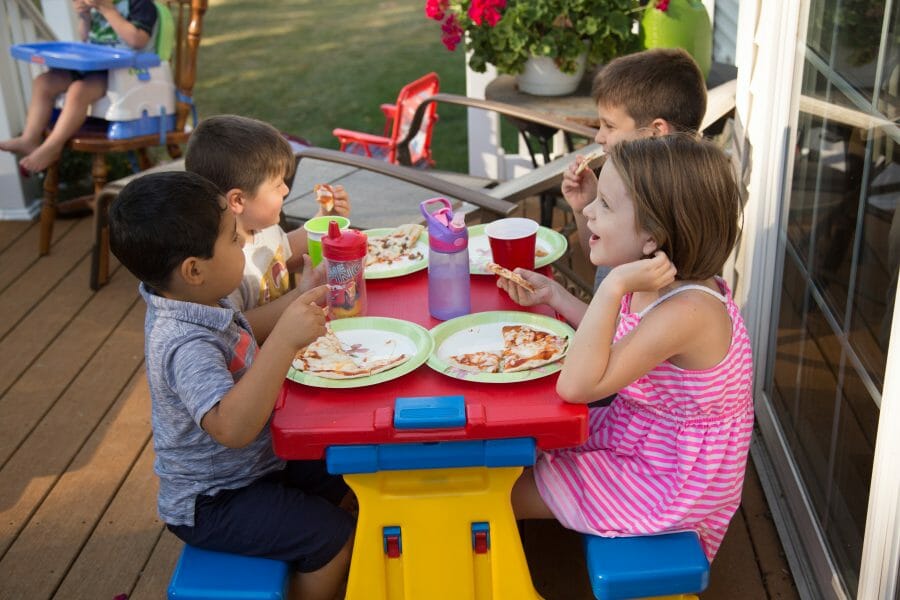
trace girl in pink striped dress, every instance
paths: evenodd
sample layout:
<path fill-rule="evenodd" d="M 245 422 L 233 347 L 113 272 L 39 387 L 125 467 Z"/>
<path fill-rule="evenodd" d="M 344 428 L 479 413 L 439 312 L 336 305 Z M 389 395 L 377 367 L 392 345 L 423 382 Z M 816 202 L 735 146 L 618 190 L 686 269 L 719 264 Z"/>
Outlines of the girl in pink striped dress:
<path fill-rule="evenodd" d="M 503 279 L 499 283 L 520 305 L 547 303 L 577 328 L 557 383 L 557 392 L 567 402 L 586 403 L 617 393 L 609 407 L 591 409 L 588 440 L 580 447 L 543 453 L 522 476 L 512 492 L 516 518 L 554 518 L 573 530 L 604 536 L 639 535 L 681 530 L 697 530 L 708 558 L 713 559 L 739 502 L 753 423 L 751 349 L 742 318 L 725 282 L 717 277 L 737 238 L 741 200 L 728 158 L 712 144 L 681 135 L 626 141 L 613 147 L 599 177 L 597 199 L 583 210 L 590 233 L 591 262 L 614 267 L 587 306 L 551 279 L 529 271 L 518 270 L 536 289 L 532 293 Z"/>

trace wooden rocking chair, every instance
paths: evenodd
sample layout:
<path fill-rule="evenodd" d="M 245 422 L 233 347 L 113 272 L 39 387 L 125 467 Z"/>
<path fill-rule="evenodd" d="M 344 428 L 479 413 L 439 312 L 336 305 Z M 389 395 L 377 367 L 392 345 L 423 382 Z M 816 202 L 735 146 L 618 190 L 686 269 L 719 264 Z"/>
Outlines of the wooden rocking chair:
<path fill-rule="evenodd" d="M 106 128 L 84 127 L 68 140 L 66 147 L 70 150 L 92 154 L 93 199 L 95 228 L 91 267 L 90 286 L 95 290 L 108 281 L 109 272 L 109 244 L 107 218 L 108 203 L 101 202 L 100 191 L 106 185 L 109 171 L 106 155 L 112 152 L 136 152 L 140 170 L 148 169 L 152 164 L 146 151 L 150 148 L 164 145 L 172 159 L 181 156 L 181 147 L 189 138 L 188 118 L 192 112 L 193 106 L 190 100 L 195 82 L 197 58 L 202 30 L 202 22 L 209 0 L 162 0 L 172 13 L 175 29 L 175 42 L 171 60 L 174 82 L 177 93 L 175 130 L 165 133 L 164 138 L 157 134 L 115 140 L 107 137 Z M 40 220 L 40 235 L 39 254 L 43 256 L 49 252 L 57 209 L 59 166 L 58 160 L 47 168 L 44 181 L 44 197 Z"/>

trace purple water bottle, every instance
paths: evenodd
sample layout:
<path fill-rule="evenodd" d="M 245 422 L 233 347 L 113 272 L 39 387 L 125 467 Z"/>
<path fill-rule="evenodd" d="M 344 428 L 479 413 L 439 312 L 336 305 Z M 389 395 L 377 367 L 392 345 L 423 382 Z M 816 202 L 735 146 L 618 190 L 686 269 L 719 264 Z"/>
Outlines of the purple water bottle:
<path fill-rule="evenodd" d="M 468 232 L 465 226 L 463 213 L 453 215 L 450 202 L 444 198 L 435 198 L 421 202 L 419 207 L 427 222 L 429 239 L 428 283 L 429 311 L 434 318 L 445 320 L 471 313 L 469 260 L 468 255 Z M 443 206 L 433 212 L 429 210 L 434 204 Z"/>

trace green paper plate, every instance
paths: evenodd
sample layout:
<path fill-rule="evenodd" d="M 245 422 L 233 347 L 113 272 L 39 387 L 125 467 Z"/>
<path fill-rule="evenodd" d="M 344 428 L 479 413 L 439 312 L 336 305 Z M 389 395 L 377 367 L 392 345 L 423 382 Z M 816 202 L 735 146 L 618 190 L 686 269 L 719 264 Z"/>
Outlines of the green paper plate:
<path fill-rule="evenodd" d="M 416 248 L 421 255 L 421 259 L 411 260 L 405 257 L 397 261 L 390 265 L 375 265 L 366 267 L 364 274 L 365 279 L 380 279 L 398 277 L 425 269 L 428 265 L 428 255 L 429 247 L 427 231 L 424 230 L 417 241 Z M 365 230 L 366 236 L 373 237 L 390 234 L 396 229 L 394 228 L 376 228 Z"/>
<path fill-rule="evenodd" d="M 468 315 L 449 320 L 432 328 L 431 333 L 434 343 L 434 349 L 427 361 L 428 366 L 445 375 L 458 379 L 490 383 L 504 383 L 530 380 L 540 378 L 558 372 L 562 366 L 561 360 L 526 371 L 506 373 L 484 373 L 464 370 L 448 362 L 447 357 L 459 354 L 480 351 L 495 351 L 503 348 L 502 327 L 506 325 L 526 325 L 571 339 L 575 332 L 568 324 L 548 316 L 525 312 L 511 311 L 492 311 Z"/>
<path fill-rule="evenodd" d="M 396 367 L 368 376 L 349 379 L 328 379 L 309 374 L 291 367 L 286 377 L 296 382 L 314 387 L 329 388 L 354 388 L 368 386 L 398 378 L 414 370 L 427 360 L 433 349 L 434 343 L 429 331 L 414 323 L 386 317 L 355 317 L 330 321 L 331 328 L 345 347 L 359 344 L 372 358 L 386 358 L 396 352 L 412 354 L 409 359 Z"/>
<path fill-rule="evenodd" d="M 493 260 L 488 238 L 485 232 L 486 225 L 477 225 L 468 228 L 469 234 L 469 257 L 471 274 L 487 275 L 491 273 L 486 270 L 485 265 Z M 546 256 L 535 256 L 535 267 L 539 268 L 553 263 L 565 254 L 568 244 L 567 239 L 561 233 L 541 225 L 537 231 L 536 249 L 546 252 Z"/>

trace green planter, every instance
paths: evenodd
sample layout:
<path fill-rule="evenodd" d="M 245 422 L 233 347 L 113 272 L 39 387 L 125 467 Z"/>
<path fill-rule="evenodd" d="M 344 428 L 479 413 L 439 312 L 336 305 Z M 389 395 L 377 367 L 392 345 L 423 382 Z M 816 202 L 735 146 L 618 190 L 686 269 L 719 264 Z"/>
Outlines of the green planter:
<path fill-rule="evenodd" d="M 700 0 L 671 0 L 666 11 L 662 11 L 651 5 L 644 10 L 640 26 L 640 42 L 643 48 L 683 48 L 696 60 L 704 76 L 708 76 L 712 61 L 712 28 L 707 11 Z"/>

